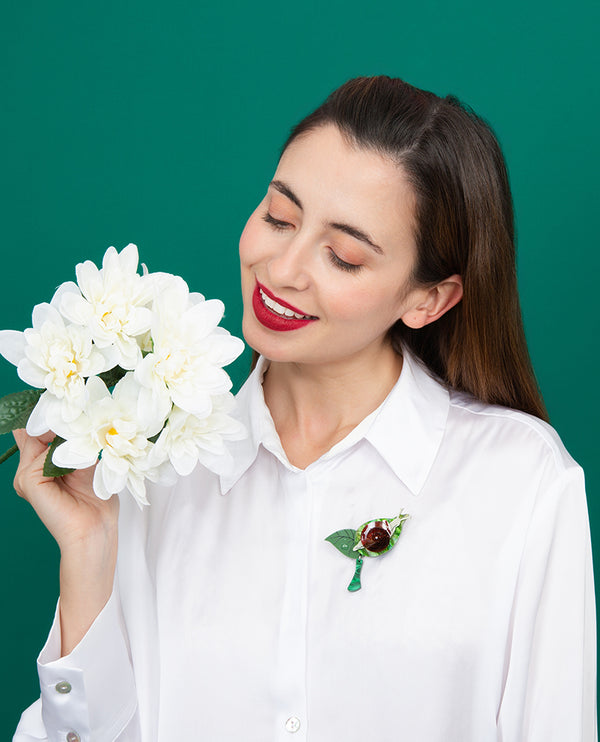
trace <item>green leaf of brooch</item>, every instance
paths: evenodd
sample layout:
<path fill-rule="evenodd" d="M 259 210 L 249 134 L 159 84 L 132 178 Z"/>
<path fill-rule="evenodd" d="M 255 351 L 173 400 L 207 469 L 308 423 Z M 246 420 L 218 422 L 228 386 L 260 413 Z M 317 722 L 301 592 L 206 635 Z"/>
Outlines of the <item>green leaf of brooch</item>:
<path fill-rule="evenodd" d="M 410 516 L 401 512 L 397 517 L 390 519 L 381 518 L 368 521 L 360 526 L 356 531 L 352 529 L 342 529 L 331 534 L 324 540 L 328 541 L 344 555 L 356 560 L 356 565 L 354 575 L 347 589 L 353 593 L 361 588 L 361 574 L 364 556 L 377 557 L 391 550 L 398 540 L 404 523 Z"/>

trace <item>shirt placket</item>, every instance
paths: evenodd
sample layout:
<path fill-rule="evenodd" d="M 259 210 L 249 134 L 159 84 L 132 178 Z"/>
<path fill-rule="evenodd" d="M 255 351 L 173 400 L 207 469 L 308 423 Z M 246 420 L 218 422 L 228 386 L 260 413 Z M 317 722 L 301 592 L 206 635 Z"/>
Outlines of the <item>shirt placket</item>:
<path fill-rule="evenodd" d="M 309 541 L 311 510 L 311 489 L 309 477 L 305 471 L 292 470 L 282 467 L 280 478 L 284 503 L 284 520 L 285 536 L 284 543 L 285 577 L 283 590 L 278 644 L 277 667 L 274 689 L 277 700 L 274 739 L 280 742 L 299 742 L 307 739 L 308 726 L 306 690 L 306 654 Z"/>

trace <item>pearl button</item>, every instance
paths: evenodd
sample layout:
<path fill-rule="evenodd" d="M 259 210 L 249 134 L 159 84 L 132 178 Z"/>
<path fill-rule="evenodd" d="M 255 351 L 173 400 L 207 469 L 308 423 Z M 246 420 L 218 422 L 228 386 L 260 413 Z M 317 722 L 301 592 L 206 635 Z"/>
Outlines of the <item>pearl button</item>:
<path fill-rule="evenodd" d="M 75 732 L 72 731 L 67 734 L 66 738 L 66 742 L 80 742 L 80 736 Z"/>
<path fill-rule="evenodd" d="M 72 687 L 70 683 L 66 681 L 61 681 L 55 685 L 55 690 L 59 693 L 63 694 L 67 694 L 71 691 Z"/>
<path fill-rule="evenodd" d="M 288 718 L 285 724 L 285 730 L 291 733 L 294 733 L 298 731 L 300 727 L 300 720 L 295 716 L 291 716 L 293 717 Z"/>

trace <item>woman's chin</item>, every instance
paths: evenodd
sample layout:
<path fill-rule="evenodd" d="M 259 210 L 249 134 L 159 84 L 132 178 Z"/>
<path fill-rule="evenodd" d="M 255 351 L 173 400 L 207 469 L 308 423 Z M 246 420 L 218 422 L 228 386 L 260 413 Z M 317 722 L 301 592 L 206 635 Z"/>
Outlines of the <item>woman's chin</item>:
<path fill-rule="evenodd" d="M 301 360 L 296 356 L 301 355 L 295 339 L 291 337 L 291 333 L 283 332 L 278 332 L 265 328 L 253 315 L 249 317 L 244 315 L 242 323 L 242 332 L 246 343 L 259 354 L 272 361 L 279 361 L 284 362 Z"/>

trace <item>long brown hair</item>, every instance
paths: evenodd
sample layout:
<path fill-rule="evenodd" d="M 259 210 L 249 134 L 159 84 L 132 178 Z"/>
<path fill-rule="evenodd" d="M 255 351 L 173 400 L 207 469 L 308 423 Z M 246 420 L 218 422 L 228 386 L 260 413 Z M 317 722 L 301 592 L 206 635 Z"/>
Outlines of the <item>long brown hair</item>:
<path fill-rule="evenodd" d="M 450 387 L 470 393 L 484 402 L 508 406 L 548 419 L 534 375 L 524 335 L 516 278 L 513 208 L 506 167 L 501 149 L 489 125 L 453 96 L 442 98 L 393 78 L 381 76 L 352 79 L 333 92 L 323 104 L 294 127 L 281 152 L 298 137 L 321 126 L 333 123 L 352 144 L 392 158 L 404 170 L 416 193 L 416 227 L 417 259 L 412 278 L 415 285 L 432 286 L 454 274 L 463 276 L 464 298 L 438 320 L 416 331 L 399 321 L 389 330 L 390 341 L 399 353 L 404 344 Z"/>

